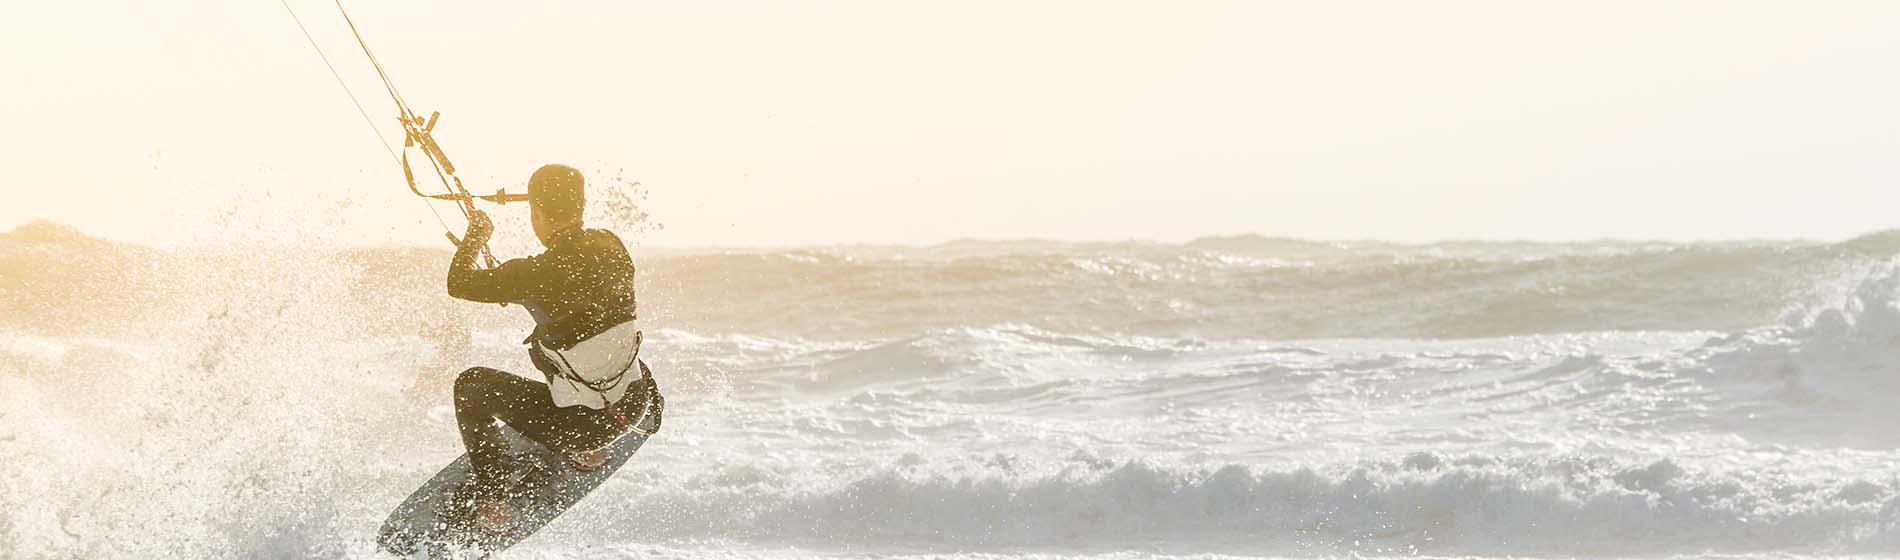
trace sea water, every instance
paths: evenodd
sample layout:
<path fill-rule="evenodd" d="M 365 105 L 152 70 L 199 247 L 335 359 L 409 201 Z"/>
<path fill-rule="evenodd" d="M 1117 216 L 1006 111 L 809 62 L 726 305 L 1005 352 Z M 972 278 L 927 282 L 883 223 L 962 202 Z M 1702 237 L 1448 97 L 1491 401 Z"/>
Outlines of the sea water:
<path fill-rule="evenodd" d="M 1877 234 L 1841 243 L 1321 243 L 1241 236 L 1172 243 L 961 242 L 934 246 L 721 250 L 635 249 L 647 358 L 669 400 L 665 427 L 616 478 L 505 558 L 1054 558 L 1429 556 L 1881 556 L 1900 552 L 1900 235 Z M 475 364 L 535 376 L 519 343 L 531 323 L 521 308 L 456 302 L 441 293 L 447 252 L 405 248 L 147 247 L 94 239 L 64 226 L 36 222 L 0 238 L 0 558 L 372 558 L 378 525 L 405 495 L 462 452 L 449 403 L 453 374 Z"/>

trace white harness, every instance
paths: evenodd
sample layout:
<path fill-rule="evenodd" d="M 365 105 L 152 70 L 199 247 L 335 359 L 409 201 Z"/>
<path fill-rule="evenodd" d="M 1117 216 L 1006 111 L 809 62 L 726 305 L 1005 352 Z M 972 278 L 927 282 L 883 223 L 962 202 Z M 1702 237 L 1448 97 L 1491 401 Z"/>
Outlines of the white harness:
<path fill-rule="evenodd" d="M 638 357 L 643 336 L 635 321 L 627 321 L 585 339 L 564 350 L 555 350 L 535 340 L 531 348 L 553 364 L 559 375 L 550 375 L 548 385 L 553 402 L 560 408 L 578 405 L 598 410 L 604 409 L 621 400 L 633 383 L 643 378 L 640 374 L 629 377 L 628 373 L 640 371 Z"/>

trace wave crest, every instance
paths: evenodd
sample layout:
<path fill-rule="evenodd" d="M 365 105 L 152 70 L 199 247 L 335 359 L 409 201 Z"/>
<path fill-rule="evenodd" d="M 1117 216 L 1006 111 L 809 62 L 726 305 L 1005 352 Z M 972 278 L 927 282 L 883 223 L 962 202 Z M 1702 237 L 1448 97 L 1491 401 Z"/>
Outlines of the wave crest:
<path fill-rule="evenodd" d="M 1221 552 L 1306 552 L 1508 554 L 1608 554 L 1764 550 L 1799 546 L 1854 550 L 1893 550 L 1894 510 L 1900 507 L 1892 483 L 1859 479 L 1821 480 L 1776 472 L 1703 472 L 1662 461 L 1631 463 L 1598 457 L 1534 458 L 1421 455 L 1320 470 L 1309 467 L 1277 469 L 1230 465 L 1209 469 L 1108 461 L 1084 455 L 1042 466 L 1024 458 L 999 456 L 946 473 L 919 466 L 890 466 L 832 485 L 761 472 L 704 474 L 679 483 L 617 487 L 614 492 L 635 494 L 612 518 L 640 521 L 606 524 L 593 530 L 636 529 L 681 541 L 715 537 L 849 547 L 852 543 L 971 549 L 1049 546 L 1112 549 L 1134 546 L 1174 553 Z"/>

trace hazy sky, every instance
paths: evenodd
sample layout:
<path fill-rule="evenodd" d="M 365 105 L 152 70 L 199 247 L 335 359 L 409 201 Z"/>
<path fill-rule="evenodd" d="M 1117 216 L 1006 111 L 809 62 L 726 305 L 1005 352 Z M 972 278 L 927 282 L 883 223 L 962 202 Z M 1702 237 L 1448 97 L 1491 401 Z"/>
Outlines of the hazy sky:
<path fill-rule="evenodd" d="M 958 238 L 1162 239 L 1241 233 L 1333 239 L 1844 237 L 1900 224 L 1900 3 L 1890 2 L 810 2 L 526 2 L 386 0 L 345 3 L 412 105 L 445 114 L 437 134 L 476 191 L 520 185 L 540 163 L 571 162 L 597 180 L 616 175 L 646 185 L 646 209 L 666 226 L 641 241 L 665 245 L 935 242 Z M 312 237 L 358 243 L 440 243 L 439 229 L 277 0 L 14 2 L 0 18 L 0 229 L 43 217 L 112 237 L 167 244 Z M 291 1 L 387 135 L 394 132 L 394 111 L 330 2 Z"/>

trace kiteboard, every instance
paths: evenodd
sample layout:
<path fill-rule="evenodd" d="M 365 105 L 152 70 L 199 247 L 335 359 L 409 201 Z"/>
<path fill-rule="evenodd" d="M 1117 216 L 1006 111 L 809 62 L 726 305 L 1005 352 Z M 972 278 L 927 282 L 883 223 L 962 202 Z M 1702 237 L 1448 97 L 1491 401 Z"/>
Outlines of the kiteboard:
<path fill-rule="evenodd" d="M 567 454 L 547 449 L 503 425 L 509 448 L 507 462 L 514 482 L 508 495 L 515 527 L 504 535 L 492 536 L 474 527 L 474 504 L 464 487 L 470 476 L 470 459 L 465 453 L 413 493 L 387 518 L 376 539 L 379 549 L 404 557 L 444 558 L 461 557 L 481 558 L 519 543 L 569 509 L 625 465 L 659 425 L 659 414 L 648 414 L 637 427 L 606 448 L 607 462 L 597 470 L 582 473 L 567 464 Z"/>

